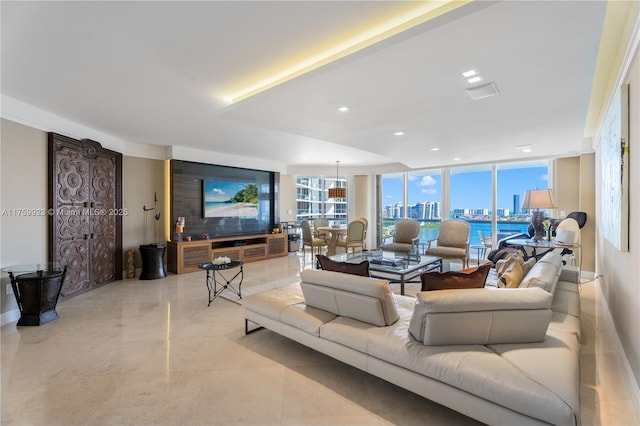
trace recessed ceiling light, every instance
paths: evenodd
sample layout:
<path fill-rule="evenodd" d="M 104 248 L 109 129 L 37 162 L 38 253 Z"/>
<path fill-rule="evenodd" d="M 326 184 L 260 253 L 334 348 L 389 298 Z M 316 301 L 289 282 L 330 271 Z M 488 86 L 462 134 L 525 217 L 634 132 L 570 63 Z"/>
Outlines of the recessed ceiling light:
<path fill-rule="evenodd" d="M 396 132 L 393 134 L 396 136 L 400 136 L 404 135 L 404 132 L 400 131 Z"/>
<path fill-rule="evenodd" d="M 476 83 L 482 81 L 482 77 L 478 76 L 474 76 L 476 77 L 469 78 L 467 81 L 470 83 Z"/>
<path fill-rule="evenodd" d="M 524 153 L 529 153 L 533 151 L 532 145 L 519 145 L 521 146 L 516 146 L 516 149 Z"/>
<path fill-rule="evenodd" d="M 457 158 L 453 158 L 453 161 L 458 161 L 462 159 L 459 157 L 455 157 Z"/>
<path fill-rule="evenodd" d="M 477 75 L 477 71 L 474 69 L 473 69 L 462 73 L 463 77 L 468 78 Z"/>
<path fill-rule="evenodd" d="M 349 110 L 349 108 L 345 106 L 341 107 L 340 108 L 339 106 L 338 111 L 343 112 L 345 112 Z"/>
<path fill-rule="evenodd" d="M 433 147 L 435 148 L 431 148 L 431 151 L 439 151 L 440 149 L 441 148 Z"/>

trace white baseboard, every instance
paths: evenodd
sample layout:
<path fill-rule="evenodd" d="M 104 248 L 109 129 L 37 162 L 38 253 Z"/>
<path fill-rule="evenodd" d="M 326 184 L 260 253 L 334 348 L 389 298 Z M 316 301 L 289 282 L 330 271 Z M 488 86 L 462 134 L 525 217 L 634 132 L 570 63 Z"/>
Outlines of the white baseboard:
<path fill-rule="evenodd" d="M 12 322 L 17 321 L 20 317 L 20 312 L 17 308 L 1 314 L 0 323 L 3 326 Z"/>
<path fill-rule="evenodd" d="M 600 304 L 602 315 L 604 322 L 603 326 L 608 331 L 607 334 L 613 337 L 614 350 L 621 355 L 622 362 L 625 374 L 624 377 L 628 384 L 628 388 L 632 390 L 631 397 L 637 414 L 640 413 L 640 387 L 638 383 L 634 378 L 634 374 L 621 342 L 614 323 L 611 317 L 609 307 L 606 299 L 599 284 L 596 281 L 595 285 L 597 293 L 597 299 Z"/>

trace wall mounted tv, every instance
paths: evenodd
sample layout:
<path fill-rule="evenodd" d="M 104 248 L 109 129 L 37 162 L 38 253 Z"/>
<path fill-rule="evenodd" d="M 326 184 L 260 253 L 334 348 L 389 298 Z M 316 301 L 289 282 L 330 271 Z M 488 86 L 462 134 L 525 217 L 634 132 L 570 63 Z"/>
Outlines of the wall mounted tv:
<path fill-rule="evenodd" d="M 203 180 L 203 218 L 219 218 L 230 217 L 253 218 L 259 217 L 259 189 L 257 184 L 252 182 L 236 181 L 210 180 Z"/>
<path fill-rule="evenodd" d="M 185 217 L 184 236 L 192 236 L 193 240 L 201 239 L 206 235 L 213 238 L 240 235 L 264 234 L 270 232 L 278 218 L 276 213 L 278 200 L 277 193 L 279 174 L 275 172 L 177 160 L 171 160 L 171 219 L 174 224 L 177 217 Z"/>

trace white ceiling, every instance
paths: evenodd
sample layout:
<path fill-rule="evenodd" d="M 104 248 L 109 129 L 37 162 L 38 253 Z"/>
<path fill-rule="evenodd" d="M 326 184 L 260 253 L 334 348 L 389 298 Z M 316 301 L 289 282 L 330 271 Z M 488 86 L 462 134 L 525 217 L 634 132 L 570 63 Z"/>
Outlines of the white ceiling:
<path fill-rule="evenodd" d="M 585 129 L 606 4 L 600 1 L 538 1 L 474 2 L 230 106 L 225 97 L 261 77 L 280 71 L 285 64 L 337 43 L 368 25 L 417 6 L 415 2 L 358 1 L 154 2 L 2 2 L 1 90 L 2 94 L 129 143 L 192 148 L 224 154 L 253 157 L 288 170 L 336 165 L 402 170 L 448 165 L 572 155 L 592 149 Z M 493 81 L 501 93 L 497 96 L 473 101 L 464 90 Z M 460 73 L 474 67 L 485 80 L 475 85 L 467 83 Z M 520 153 L 515 146 L 532 144 L 533 153 Z M 351 109 L 346 113 L 336 111 L 343 104 Z"/>

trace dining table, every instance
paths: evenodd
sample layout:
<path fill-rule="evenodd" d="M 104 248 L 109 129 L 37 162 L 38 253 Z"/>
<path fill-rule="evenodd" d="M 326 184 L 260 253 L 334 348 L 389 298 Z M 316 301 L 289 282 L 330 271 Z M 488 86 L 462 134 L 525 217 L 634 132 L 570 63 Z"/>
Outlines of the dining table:
<path fill-rule="evenodd" d="M 330 236 L 327 242 L 327 256 L 332 256 L 336 254 L 336 249 L 338 240 L 342 235 L 346 235 L 347 230 L 347 226 L 323 226 L 316 229 L 318 231 L 323 231 L 328 232 Z"/>

